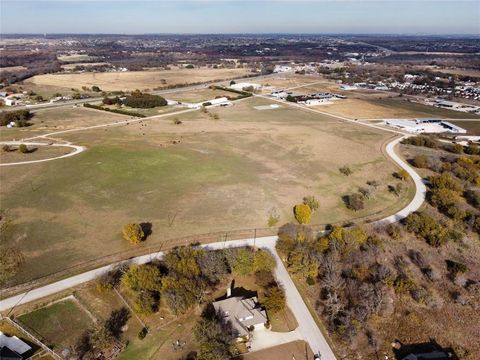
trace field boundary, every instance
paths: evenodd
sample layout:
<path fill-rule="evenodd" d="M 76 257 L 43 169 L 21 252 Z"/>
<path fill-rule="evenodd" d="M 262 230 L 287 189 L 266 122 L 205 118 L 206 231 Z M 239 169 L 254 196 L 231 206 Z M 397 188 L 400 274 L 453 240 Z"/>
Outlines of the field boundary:
<path fill-rule="evenodd" d="M 0 320 L 4 320 L 31 339 L 39 346 L 44 350 L 48 352 L 54 359 L 58 360 L 62 360 L 63 358 L 53 350 L 51 349 L 46 345 L 39 339 L 29 331 L 26 329 L 21 325 L 14 320 L 8 317 L 2 317 L 0 314 Z"/>

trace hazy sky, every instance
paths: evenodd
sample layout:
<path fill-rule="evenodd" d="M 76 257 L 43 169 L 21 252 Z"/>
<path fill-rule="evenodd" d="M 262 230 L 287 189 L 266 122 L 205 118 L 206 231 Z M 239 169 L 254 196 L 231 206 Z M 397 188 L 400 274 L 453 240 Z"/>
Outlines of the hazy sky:
<path fill-rule="evenodd" d="M 272 32 L 295 33 L 423 33 L 436 34 L 441 33 L 480 34 L 480 0 L 461 1 L 439 0 L 383 0 L 373 1 L 367 0 L 267 1 L 226 0 L 208 1 L 168 1 L 164 0 L 150 1 L 76 1 L 68 0 L 44 1 L 0 0 L 1 33 L 118 33 L 132 34 L 147 33 L 265 33 Z"/>

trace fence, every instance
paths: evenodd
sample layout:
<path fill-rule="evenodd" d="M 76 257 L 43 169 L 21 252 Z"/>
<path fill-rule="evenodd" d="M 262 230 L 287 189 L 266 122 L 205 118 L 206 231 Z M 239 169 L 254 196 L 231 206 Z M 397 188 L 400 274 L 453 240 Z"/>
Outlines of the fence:
<path fill-rule="evenodd" d="M 51 355 L 54 359 L 58 360 L 62 360 L 63 358 L 58 354 L 47 346 L 38 338 L 15 321 L 12 319 L 8 317 L 0 317 L 0 320 L 2 320 L 6 321 L 11 325 L 17 329 L 19 331 L 26 335 L 27 338 L 32 339 L 34 343 L 41 347 L 44 351 Z"/>
<path fill-rule="evenodd" d="M 176 247 L 189 245 L 204 244 L 233 240 L 271 236 L 278 234 L 279 227 L 268 227 L 264 228 L 255 228 L 213 232 L 174 238 L 166 238 L 162 241 L 154 245 L 146 246 L 142 244 L 135 248 L 110 254 L 70 266 L 70 267 L 60 271 L 44 275 L 34 278 L 28 282 L 17 284 L 5 289 L 0 290 L 2 299 L 22 293 L 68 277 L 83 272 L 95 269 L 99 267 L 118 262 L 122 260 L 127 260 L 134 257 L 162 251 L 167 251 Z M 349 226 L 355 221 L 363 221 L 367 223 L 373 221 L 372 217 L 376 217 L 384 212 L 385 208 L 372 214 L 360 217 L 350 219 Z M 327 224 L 316 224 L 308 226 L 316 231 L 323 230 Z M 346 226 L 345 222 L 342 226 Z"/>

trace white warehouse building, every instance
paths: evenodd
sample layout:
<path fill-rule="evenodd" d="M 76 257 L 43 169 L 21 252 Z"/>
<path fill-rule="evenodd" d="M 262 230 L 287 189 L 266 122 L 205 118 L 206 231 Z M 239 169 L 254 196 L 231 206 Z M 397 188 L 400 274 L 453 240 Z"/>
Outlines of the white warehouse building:
<path fill-rule="evenodd" d="M 412 133 L 445 133 L 443 132 L 462 134 L 467 132 L 466 130 L 449 122 L 440 119 L 428 118 L 419 118 L 414 120 L 396 119 L 389 119 L 385 120 L 385 124 L 389 126 L 393 127 Z"/>

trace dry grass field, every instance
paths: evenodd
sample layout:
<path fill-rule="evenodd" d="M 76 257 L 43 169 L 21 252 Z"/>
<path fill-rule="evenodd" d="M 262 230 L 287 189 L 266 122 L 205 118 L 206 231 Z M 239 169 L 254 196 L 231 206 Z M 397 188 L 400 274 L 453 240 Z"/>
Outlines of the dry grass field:
<path fill-rule="evenodd" d="M 60 107 L 37 110 L 33 111 L 34 115 L 30 121 L 31 126 L 20 128 L 14 128 L 8 129 L 4 127 L 0 127 L 0 138 L 2 141 L 26 138 L 37 136 L 53 132 L 71 129 L 76 129 L 84 127 L 116 122 L 124 122 L 130 118 L 129 116 L 92 109 L 86 108 L 82 106 Z"/>
<path fill-rule="evenodd" d="M 0 173 L 0 202 L 16 225 L 8 243 L 17 245 L 24 253 L 26 262 L 12 283 L 16 283 L 64 269 L 115 252 L 135 249 L 121 237 L 121 225 L 130 222 L 152 222 L 154 232 L 142 246 L 153 245 L 164 246 L 180 236 L 267 226 L 267 220 L 272 210 L 280 215 L 280 223 L 293 220 L 292 206 L 308 195 L 314 195 L 320 200 L 320 208 L 313 216 L 312 223 L 322 224 L 358 221 L 390 215 L 405 205 L 412 195 L 411 187 L 399 198 L 388 192 L 387 186 L 397 181 L 391 175 L 397 168 L 382 155 L 382 147 L 391 134 L 286 106 L 275 110 L 255 110 L 255 106 L 270 104 L 268 100 L 252 98 L 236 102 L 233 107 L 209 110 L 219 116 L 218 121 L 200 111 L 143 121 L 123 126 L 60 134 L 59 138 L 88 147 L 87 151 L 71 158 L 39 164 L 14 167 Z M 341 196 L 358 190 L 368 179 L 381 182 L 374 198 L 367 201 L 364 210 L 353 212 L 345 208 Z M 352 176 L 343 176 L 337 169 L 345 164 L 353 170 Z M 172 121 L 173 116 L 177 117 L 184 123 L 175 126 Z"/>
<path fill-rule="evenodd" d="M 28 146 L 29 150 L 29 153 L 23 154 L 18 151 L 13 150 L 17 147 L 12 147 L 12 151 L 6 152 L 4 151 L 0 152 L 0 163 L 10 163 L 37 160 L 55 157 L 70 153 L 73 149 L 66 147 L 58 147 L 36 146 Z"/>
<path fill-rule="evenodd" d="M 132 91 L 136 89 L 143 90 L 173 85 L 187 84 L 240 77 L 249 74 L 249 69 L 220 69 L 203 68 L 199 69 L 183 69 L 167 70 L 123 72 L 88 73 L 74 74 L 52 74 L 38 75 L 25 81 L 25 84 L 32 84 L 38 87 L 40 92 L 42 87 L 56 87 L 60 93 L 62 89 L 79 88 L 83 86 L 91 87 L 95 85 L 100 87 L 103 91 Z"/>

